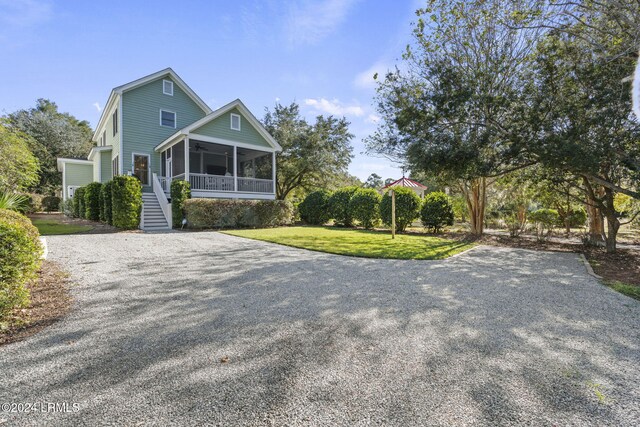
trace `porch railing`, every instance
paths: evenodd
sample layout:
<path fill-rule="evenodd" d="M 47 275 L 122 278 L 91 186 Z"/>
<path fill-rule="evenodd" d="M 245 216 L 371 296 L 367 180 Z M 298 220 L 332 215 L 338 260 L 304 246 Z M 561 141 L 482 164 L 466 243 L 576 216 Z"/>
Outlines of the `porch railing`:
<path fill-rule="evenodd" d="M 192 190 L 230 192 L 236 191 L 234 188 L 234 176 L 226 176 L 203 174 L 189 173 L 189 182 Z M 271 194 L 274 190 L 274 185 L 273 180 L 239 177 L 237 179 L 237 192 L 264 193 Z M 171 181 L 176 179 L 185 180 L 185 174 L 179 174 L 170 178 L 157 176 L 161 187 L 167 194 L 170 190 Z"/>
<path fill-rule="evenodd" d="M 273 181 L 266 179 L 246 178 L 238 177 L 238 191 L 243 192 L 268 193 L 273 193 Z"/>
<path fill-rule="evenodd" d="M 192 189 L 195 190 L 224 191 L 234 191 L 234 176 L 223 176 L 189 173 L 189 180 Z"/>

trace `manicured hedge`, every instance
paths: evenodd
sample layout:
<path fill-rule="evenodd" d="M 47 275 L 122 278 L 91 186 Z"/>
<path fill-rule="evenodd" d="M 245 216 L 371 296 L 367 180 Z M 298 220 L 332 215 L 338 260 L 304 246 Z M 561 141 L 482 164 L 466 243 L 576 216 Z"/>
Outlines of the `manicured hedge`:
<path fill-rule="evenodd" d="M 102 185 L 101 192 L 102 205 L 101 210 L 101 221 L 105 222 L 111 225 L 112 223 L 112 181 L 107 181 Z"/>
<path fill-rule="evenodd" d="M 171 180 L 170 191 L 173 227 L 177 228 L 181 227 L 183 219 L 185 215 L 184 210 L 184 203 L 186 200 L 191 198 L 190 183 L 184 180 Z"/>
<path fill-rule="evenodd" d="M 112 222 L 115 227 L 126 229 L 134 229 L 139 226 L 142 207 L 142 187 L 140 182 L 135 176 L 115 176 L 112 181 Z"/>
<path fill-rule="evenodd" d="M 85 187 L 80 187 L 75 190 L 73 198 L 74 202 L 74 216 L 78 218 L 85 218 L 86 213 L 85 208 L 85 198 L 84 200 Z"/>
<path fill-rule="evenodd" d="M 98 221 L 100 218 L 100 196 L 102 184 L 98 182 L 92 182 L 84 187 L 85 189 L 84 193 L 85 211 L 85 218 L 94 221 Z"/>
<path fill-rule="evenodd" d="M 43 248 L 40 242 L 38 230 L 31 223 L 28 218 L 16 212 L 0 208 L 0 322 L 14 309 L 24 307 L 29 304 L 29 293 L 25 286 L 28 281 L 36 277 L 36 273 L 40 265 Z"/>
<path fill-rule="evenodd" d="M 196 198 L 185 200 L 184 205 L 188 228 L 229 228 L 246 227 L 257 228 L 270 227 L 291 224 L 293 216 L 293 210 L 291 205 L 288 201 L 274 200 L 253 201 L 249 200 L 228 200 Z"/>
<path fill-rule="evenodd" d="M 411 189 L 404 187 L 393 187 L 396 194 L 396 231 L 401 232 L 405 230 L 412 222 L 418 218 L 421 205 L 420 197 Z M 384 224 L 390 227 L 392 222 L 392 200 L 390 191 L 387 191 L 382 198 L 380 205 L 380 212 L 381 218 Z"/>
<path fill-rule="evenodd" d="M 353 226 L 353 219 L 349 207 L 349 203 L 353 195 L 359 188 L 354 186 L 348 186 L 335 191 L 331 196 L 329 200 L 330 213 L 336 224 L 348 227 Z"/>
<path fill-rule="evenodd" d="M 374 189 L 359 188 L 352 196 L 349 203 L 349 210 L 351 217 L 359 222 L 361 226 L 367 229 L 372 228 L 379 223 L 380 219 L 379 207 L 381 199 L 380 194 Z"/>
<path fill-rule="evenodd" d="M 302 220 L 306 223 L 312 225 L 323 225 L 331 219 L 331 215 L 329 209 L 329 202 L 331 195 L 330 191 L 322 190 L 318 190 L 307 195 L 303 202 L 298 205 L 298 211 Z"/>
<path fill-rule="evenodd" d="M 452 203 L 448 196 L 442 192 L 433 192 L 426 195 L 424 201 L 421 211 L 421 220 L 424 227 L 431 229 L 435 232 L 439 232 L 443 227 L 453 225 L 454 221 L 454 215 Z"/>
<path fill-rule="evenodd" d="M 55 196 L 47 196 L 42 199 L 42 207 L 45 212 L 52 212 L 56 211 L 61 210 L 61 200 L 59 197 Z"/>

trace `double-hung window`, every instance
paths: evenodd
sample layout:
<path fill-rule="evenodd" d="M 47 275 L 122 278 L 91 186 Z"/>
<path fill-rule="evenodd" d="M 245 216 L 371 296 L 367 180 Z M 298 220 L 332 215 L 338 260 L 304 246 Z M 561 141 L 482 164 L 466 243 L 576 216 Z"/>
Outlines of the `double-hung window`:
<path fill-rule="evenodd" d="M 167 127 L 176 128 L 176 113 L 174 112 L 164 110 L 160 110 L 160 125 L 163 126 Z"/>

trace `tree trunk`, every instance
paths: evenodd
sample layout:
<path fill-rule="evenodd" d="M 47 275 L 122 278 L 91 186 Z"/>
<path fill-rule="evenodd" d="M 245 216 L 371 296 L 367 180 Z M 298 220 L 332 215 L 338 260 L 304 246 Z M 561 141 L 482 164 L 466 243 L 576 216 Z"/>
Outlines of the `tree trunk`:
<path fill-rule="evenodd" d="M 486 178 L 482 177 L 480 178 L 475 178 L 462 186 L 470 216 L 471 233 L 478 236 L 482 235 L 484 230 L 484 219 L 486 199 Z"/>
<path fill-rule="evenodd" d="M 588 216 L 589 234 L 589 243 L 598 246 L 602 246 L 604 240 L 604 224 L 602 212 L 599 208 L 595 206 L 596 202 L 588 197 L 586 208 Z"/>
<path fill-rule="evenodd" d="M 615 193 L 611 189 L 607 188 L 605 190 L 605 196 L 604 203 L 606 208 L 604 212 L 607 220 L 606 247 L 606 253 L 615 253 L 616 251 L 617 234 L 620 227 L 620 222 L 614 206 L 614 199 Z"/>

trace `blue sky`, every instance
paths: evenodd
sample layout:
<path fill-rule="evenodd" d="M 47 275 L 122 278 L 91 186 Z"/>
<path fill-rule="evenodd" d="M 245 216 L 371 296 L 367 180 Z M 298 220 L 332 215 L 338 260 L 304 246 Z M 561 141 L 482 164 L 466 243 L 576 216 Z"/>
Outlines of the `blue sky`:
<path fill-rule="evenodd" d="M 396 63 L 410 38 L 410 24 L 420 3 L 416 0 L 388 1 L 345 0 L 237 1 L 143 1 L 0 0 L 0 52 L 3 62 L 0 72 L 0 114 L 31 107 L 38 98 L 50 98 L 62 109 L 95 125 L 112 88 L 170 66 L 214 109 L 240 97 L 259 119 L 263 117 L 265 107 L 272 108 L 276 101 L 287 104 L 295 100 L 309 119 L 319 114 L 344 115 L 351 123 L 355 156 L 349 171 L 363 180 L 373 171 L 384 178 L 401 176 L 401 171 L 385 159 L 363 155 L 363 139 L 375 129 L 376 114 L 372 105 L 375 88 L 372 78 L 374 72 L 384 73 Z"/>

